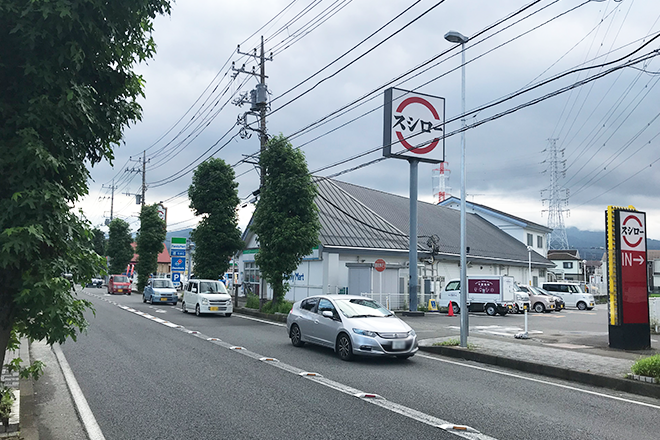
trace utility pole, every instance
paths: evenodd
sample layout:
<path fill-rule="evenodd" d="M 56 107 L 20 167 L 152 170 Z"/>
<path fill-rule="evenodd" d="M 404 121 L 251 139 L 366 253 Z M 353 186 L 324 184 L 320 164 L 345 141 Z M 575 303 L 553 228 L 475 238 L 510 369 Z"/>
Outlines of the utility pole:
<path fill-rule="evenodd" d="M 112 221 L 113 219 L 114 196 L 114 191 L 116 188 L 116 186 L 114 184 L 114 179 L 112 179 L 112 182 L 110 187 L 107 187 L 103 185 L 102 184 L 102 188 L 110 188 L 111 190 L 111 201 L 110 220 L 108 221 Z"/>
<path fill-rule="evenodd" d="M 265 61 L 272 61 L 272 52 L 267 59 L 265 53 L 263 36 L 261 36 L 260 52 L 258 55 L 256 47 L 252 53 L 244 53 L 240 51 L 240 46 L 237 47 L 237 53 L 243 55 L 249 56 L 259 61 L 259 73 L 256 72 L 254 66 L 251 71 L 245 70 L 245 64 L 240 68 L 236 68 L 232 62 L 232 69 L 236 72 L 234 77 L 240 73 L 244 73 L 252 75 L 259 78 L 259 83 L 254 89 L 249 92 L 250 97 L 248 100 L 248 92 L 242 95 L 233 103 L 239 106 L 244 104 L 250 102 L 250 111 L 240 115 L 238 119 L 239 123 L 243 125 L 241 129 L 241 137 L 245 139 L 250 137 L 249 130 L 258 132 L 260 140 L 260 158 L 266 149 L 268 140 L 266 120 L 266 112 L 268 108 L 268 91 L 266 83 L 266 78 Z M 259 294 L 261 307 L 266 301 L 266 283 L 262 275 L 260 283 Z M 248 125 L 247 118 L 248 115 L 258 115 L 259 119 L 259 129 L 256 130 Z M 265 170 L 260 169 L 260 191 L 263 186 L 265 179 Z"/>
<path fill-rule="evenodd" d="M 145 195 L 147 187 L 146 182 L 146 164 L 150 161 L 146 159 L 146 150 L 144 150 L 142 160 L 138 159 L 132 159 L 132 157 L 129 157 L 129 161 L 136 162 L 142 162 L 142 169 L 136 168 L 127 168 L 126 171 L 132 173 L 142 173 L 142 179 L 141 194 L 132 194 L 127 192 L 126 195 L 136 195 L 136 204 L 140 204 L 143 208 L 145 205 Z M 138 202 L 137 196 L 139 196 L 139 200 Z"/>
<path fill-rule="evenodd" d="M 547 193 L 547 197 L 542 199 L 542 202 L 548 202 L 548 209 L 541 212 L 548 212 L 548 221 L 547 226 L 553 230 L 550 234 L 547 249 L 569 249 L 569 246 L 564 221 L 564 213 L 568 214 L 570 211 L 567 209 L 569 197 L 569 190 L 565 188 L 561 188 L 559 184 L 559 179 L 565 176 L 566 172 L 565 167 L 567 160 L 563 159 L 564 153 L 564 149 L 557 148 L 557 139 L 549 139 L 550 145 L 547 151 L 547 158 L 544 162 L 548 164 L 547 170 L 550 177 L 550 186 L 543 190 L 541 194 Z"/>

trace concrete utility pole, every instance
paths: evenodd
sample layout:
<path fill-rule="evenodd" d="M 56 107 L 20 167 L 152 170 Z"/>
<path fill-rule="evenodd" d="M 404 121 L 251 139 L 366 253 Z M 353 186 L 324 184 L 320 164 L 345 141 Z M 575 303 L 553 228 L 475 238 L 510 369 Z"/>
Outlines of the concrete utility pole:
<path fill-rule="evenodd" d="M 266 121 L 266 113 L 268 106 L 268 92 L 266 82 L 266 78 L 265 61 L 272 61 L 272 52 L 268 59 L 265 55 L 263 35 L 261 37 L 260 52 L 258 55 L 256 47 L 252 53 L 245 53 L 240 51 L 240 45 L 237 49 L 238 54 L 249 56 L 259 61 L 259 73 L 257 73 L 253 66 L 252 71 L 245 70 L 245 65 L 238 69 L 232 64 L 232 69 L 236 72 L 235 75 L 242 73 L 250 74 L 259 78 L 259 83 L 256 88 L 250 91 L 250 98 L 248 99 L 247 93 L 243 95 L 233 103 L 240 106 L 248 102 L 250 103 L 250 111 L 245 113 L 239 117 L 239 123 L 243 124 L 241 131 L 241 138 L 250 138 L 249 130 L 258 132 L 260 140 L 260 158 L 266 149 L 268 139 Z M 257 131 L 248 125 L 247 118 L 247 114 L 258 115 L 259 119 L 259 128 Z M 260 304 L 263 305 L 266 301 L 266 283 L 262 275 L 259 290 Z M 262 168 L 260 171 L 260 189 L 263 187 L 265 179 L 265 173 Z"/>
<path fill-rule="evenodd" d="M 113 179 L 110 187 L 106 187 L 105 185 L 102 185 L 102 188 L 110 188 L 111 190 L 111 204 L 110 217 L 110 221 L 114 220 L 113 219 L 114 196 L 114 191 L 116 188 L 116 186 L 114 184 L 114 179 Z"/>
<path fill-rule="evenodd" d="M 133 173 L 142 173 L 142 180 L 141 193 L 137 194 L 125 193 L 127 195 L 136 195 L 136 204 L 140 204 L 143 208 L 145 204 L 146 182 L 146 164 L 150 161 L 146 159 L 146 150 L 144 150 L 142 160 L 138 159 L 132 159 L 132 157 L 129 157 L 129 161 L 136 162 L 142 162 L 142 169 L 136 168 L 127 168 L 126 171 Z M 137 200 L 137 196 L 141 196 L 138 202 Z"/>

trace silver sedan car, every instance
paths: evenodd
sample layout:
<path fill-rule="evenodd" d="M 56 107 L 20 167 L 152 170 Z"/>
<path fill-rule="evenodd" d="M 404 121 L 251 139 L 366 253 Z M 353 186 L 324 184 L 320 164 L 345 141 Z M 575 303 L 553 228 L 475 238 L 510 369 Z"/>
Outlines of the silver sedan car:
<path fill-rule="evenodd" d="M 299 347 L 307 342 L 332 348 L 342 360 L 351 360 L 354 355 L 391 356 L 404 359 L 413 356 L 418 350 L 417 336 L 412 328 L 386 308 L 369 298 L 359 296 L 339 295 L 324 295 L 306 298 L 294 304 L 287 318 L 287 331 L 293 345 Z"/>

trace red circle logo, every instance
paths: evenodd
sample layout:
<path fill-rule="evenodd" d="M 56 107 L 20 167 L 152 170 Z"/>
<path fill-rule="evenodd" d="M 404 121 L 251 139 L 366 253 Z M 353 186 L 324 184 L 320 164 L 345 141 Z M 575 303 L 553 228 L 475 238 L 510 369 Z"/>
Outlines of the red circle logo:
<path fill-rule="evenodd" d="M 624 241 L 629 247 L 634 248 L 638 246 L 642 241 L 643 237 L 640 236 L 638 240 L 634 243 L 630 243 L 625 235 L 623 235 L 623 239 Z M 625 227 L 629 220 L 633 220 L 637 222 L 640 228 L 641 227 L 642 227 L 641 221 L 635 216 L 634 215 L 630 215 L 624 219 L 623 224 Z"/>
<path fill-rule="evenodd" d="M 435 108 L 426 100 L 420 97 L 413 96 L 403 100 L 396 110 L 397 113 L 401 113 L 409 104 L 423 104 L 431 113 L 435 120 L 441 120 Z M 439 143 L 439 139 L 434 139 L 428 146 L 417 148 L 406 141 L 406 139 L 400 131 L 396 131 L 396 136 L 405 148 L 415 154 L 425 154 L 432 151 Z"/>

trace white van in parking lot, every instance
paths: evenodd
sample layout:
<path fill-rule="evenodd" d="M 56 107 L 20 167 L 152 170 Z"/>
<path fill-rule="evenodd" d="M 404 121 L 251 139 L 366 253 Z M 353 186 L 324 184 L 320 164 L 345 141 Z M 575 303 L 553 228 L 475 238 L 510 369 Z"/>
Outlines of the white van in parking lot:
<path fill-rule="evenodd" d="M 579 283 L 557 281 L 559 282 L 544 282 L 542 288 L 554 295 L 560 296 L 564 300 L 566 307 L 576 307 L 581 310 L 590 310 L 594 308 L 595 304 L 593 295 L 588 293 L 583 292 Z"/>

